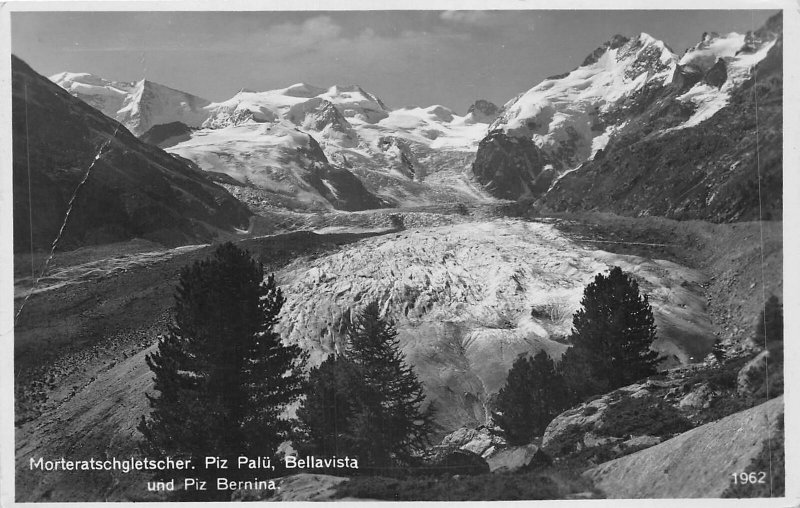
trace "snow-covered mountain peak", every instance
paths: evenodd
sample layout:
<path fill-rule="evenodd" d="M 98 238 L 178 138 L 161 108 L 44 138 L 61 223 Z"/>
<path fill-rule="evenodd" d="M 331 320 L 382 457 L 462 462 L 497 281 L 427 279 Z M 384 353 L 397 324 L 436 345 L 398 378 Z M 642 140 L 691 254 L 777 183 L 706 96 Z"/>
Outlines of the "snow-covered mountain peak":
<path fill-rule="evenodd" d="M 127 124 L 134 134 L 140 135 L 154 126 L 179 121 L 190 127 L 199 127 L 207 117 L 206 107 L 211 102 L 207 100 L 160 84 L 147 79 L 143 79 L 135 84 L 134 89 L 116 115 L 122 117 L 122 122 Z"/>
<path fill-rule="evenodd" d="M 704 34 L 701 42 L 693 47 L 687 49 L 679 61 L 679 64 L 683 66 L 691 66 L 701 71 L 706 71 L 712 67 L 719 58 L 732 58 L 742 49 L 745 43 L 745 34 L 732 33 L 721 35 L 713 32 Z"/>
<path fill-rule="evenodd" d="M 119 120 L 117 113 L 122 107 L 129 94 L 133 92 L 136 86 L 136 82 L 119 82 L 111 81 L 89 73 L 63 72 L 51 76 L 49 79 L 67 91 L 72 95 L 81 99 L 88 104 L 108 116 Z"/>
<path fill-rule="evenodd" d="M 604 133 L 596 130 L 598 115 L 609 110 L 614 104 L 641 89 L 650 81 L 663 82 L 670 77 L 677 59 L 664 43 L 643 33 L 633 39 L 617 36 L 590 54 L 581 66 L 566 74 L 549 78 L 504 106 L 503 113 L 491 126 L 491 130 L 501 129 L 510 135 L 518 137 L 532 137 L 538 147 L 555 151 L 568 142 L 573 149 L 575 160 L 588 158 L 593 151 L 592 139 Z"/>
<path fill-rule="evenodd" d="M 148 79 L 142 79 L 136 82 L 120 82 L 112 81 L 87 73 L 62 72 L 49 78 L 73 95 L 99 110 L 109 117 L 121 122 L 136 135 L 140 135 L 156 125 L 181 122 L 191 127 L 199 126 L 207 116 L 203 108 L 210 103 L 207 100 L 160 84 Z"/>
<path fill-rule="evenodd" d="M 367 123 L 374 124 L 387 117 L 389 110 L 381 100 L 375 95 L 368 92 L 358 85 L 333 85 L 326 92 L 318 95 L 336 105 L 346 118 L 359 120 Z"/>
<path fill-rule="evenodd" d="M 282 90 L 275 90 L 283 95 L 292 97 L 305 98 L 309 98 L 317 96 L 325 92 L 324 88 L 319 87 L 301 82 L 292 85 Z"/>
<path fill-rule="evenodd" d="M 49 79 L 67 90 L 78 85 L 107 86 L 114 86 L 121 87 L 128 89 L 134 87 L 136 82 L 116 82 L 110 81 L 98 76 L 88 73 L 62 72 L 49 77 Z"/>
<path fill-rule="evenodd" d="M 500 111 L 497 105 L 484 99 L 478 99 L 474 104 L 469 107 L 464 121 L 469 124 L 476 123 L 484 123 L 488 124 L 494 121 L 497 117 Z"/>
<path fill-rule="evenodd" d="M 781 19 L 779 13 L 758 30 L 744 34 L 705 33 L 698 44 L 679 57 L 663 42 L 646 33 L 641 33 L 629 39 L 617 35 L 593 51 L 580 66 L 567 73 L 548 78 L 504 105 L 501 115 L 490 125 L 490 132 L 480 144 L 473 170 L 478 180 L 495 195 L 504 197 L 537 196 L 550 191 L 562 177 L 582 167 L 625 136 L 659 137 L 673 131 L 695 126 L 709 119 L 728 104 L 735 92 L 752 77 L 754 67 L 766 58 L 781 38 Z"/>

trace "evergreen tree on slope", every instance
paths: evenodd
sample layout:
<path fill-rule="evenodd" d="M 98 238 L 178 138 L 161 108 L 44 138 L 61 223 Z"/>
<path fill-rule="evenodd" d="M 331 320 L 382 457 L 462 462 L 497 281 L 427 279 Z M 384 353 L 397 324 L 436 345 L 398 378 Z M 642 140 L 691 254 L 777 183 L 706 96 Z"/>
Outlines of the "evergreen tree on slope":
<path fill-rule="evenodd" d="M 357 447 L 370 456 L 368 460 L 375 465 L 385 465 L 395 463 L 409 463 L 417 452 L 424 450 L 429 443 L 429 435 L 433 427 L 433 415 L 431 409 L 421 410 L 424 399 L 423 387 L 410 367 L 406 364 L 398 343 L 397 332 L 392 322 L 381 317 L 378 302 L 373 301 L 356 317 L 347 332 L 347 357 L 360 368 L 365 386 L 375 389 L 362 393 L 362 407 L 354 420 L 354 435 Z"/>
<path fill-rule="evenodd" d="M 506 441 L 512 445 L 521 445 L 530 443 L 533 438 L 543 435 L 544 431 L 553 418 L 569 407 L 570 402 L 563 378 L 557 371 L 553 361 L 543 350 L 532 357 L 522 355 L 514 362 L 504 386 L 498 394 L 495 406 L 496 410 L 492 416 L 494 422 L 501 427 Z"/>
<path fill-rule="evenodd" d="M 657 336 L 653 313 L 646 295 L 640 295 L 637 282 L 618 267 L 613 267 L 607 275 L 600 274 L 585 288 L 580 310 L 573 315 L 573 330 L 570 338 L 574 351 L 569 350 L 562 359 L 562 370 L 573 372 L 567 379 L 568 383 L 581 386 L 576 392 L 585 392 L 588 378 L 591 392 L 600 393 L 624 386 L 656 373 L 656 366 L 660 359 L 658 353 L 649 348 Z M 582 397 L 593 393 L 577 393 Z M 572 365 L 573 359 L 581 365 Z"/>
<path fill-rule="evenodd" d="M 159 340 L 159 350 L 145 358 L 155 377 L 156 397 L 148 395 L 152 411 L 149 418 L 142 417 L 139 428 L 145 438 L 142 447 L 147 456 L 192 458 L 200 474 L 204 457 L 217 456 L 235 461 L 238 455 L 273 456 L 280 443 L 288 437 L 291 424 L 280 416 L 287 406 L 301 395 L 302 380 L 301 367 L 306 355 L 296 346 L 284 346 L 278 334 L 273 331 L 284 299 L 272 276 L 264 282 L 263 267 L 252 260 L 249 254 L 229 242 L 217 248 L 212 257 L 183 268 L 175 298 L 174 323 Z M 217 474 L 212 470 L 205 472 L 212 480 Z M 235 470 L 226 470 L 226 476 L 235 475 Z"/>

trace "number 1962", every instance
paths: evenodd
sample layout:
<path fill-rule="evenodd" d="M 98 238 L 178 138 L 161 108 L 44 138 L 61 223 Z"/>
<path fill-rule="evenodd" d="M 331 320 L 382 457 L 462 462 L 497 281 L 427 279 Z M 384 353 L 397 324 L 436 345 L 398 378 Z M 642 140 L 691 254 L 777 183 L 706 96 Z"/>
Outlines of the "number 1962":
<path fill-rule="evenodd" d="M 758 483 L 761 484 L 765 483 L 765 479 L 767 474 L 766 472 L 755 472 L 747 473 L 741 472 L 743 473 L 732 473 L 733 481 L 734 484 L 754 484 Z"/>

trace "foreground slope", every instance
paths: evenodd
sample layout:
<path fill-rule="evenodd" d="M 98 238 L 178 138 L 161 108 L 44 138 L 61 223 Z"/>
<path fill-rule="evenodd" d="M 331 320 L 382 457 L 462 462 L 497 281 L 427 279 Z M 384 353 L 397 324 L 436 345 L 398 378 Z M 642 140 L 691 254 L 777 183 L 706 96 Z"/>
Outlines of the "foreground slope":
<path fill-rule="evenodd" d="M 30 251 L 50 247 L 69 213 L 59 247 L 65 249 L 137 238 L 143 238 L 171 246 L 195 242 L 207 242 L 221 233 L 234 233 L 236 228 L 247 228 L 251 212 L 224 189 L 210 181 L 206 175 L 158 148 L 141 142 L 124 127 L 77 99 L 35 72 L 21 60 L 12 56 L 14 212 L 14 251 Z"/>
<path fill-rule="evenodd" d="M 733 253 L 729 246 L 747 244 L 759 234 L 754 224 L 694 224 L 653 218 L 613 220 L 608 231 L 570 221 L 529 223 L 473 215 L 391 212 L 401 217 L 408 230 L 387 232 L 389 211 L 338 214 L 351 221 L 360 219 L 385 233 L 333 234 L 294 233 L 240 242 L 276 274 L 287 299 L 280 327 L 287 338 L 309 349 L 314 363 L 335 349 L 344 317 L 371 298 L 379 298 L 389 316 L 397 320 L 404 352 L 436 404 L 440 422 L 448 429 L 485 424 L 486 404 L 502 383 L 518 352 L 544 349 L 556 355 L 566 347 L 559 336 L 567 332 L 584 286 L 595 274 L 613 263 L 633 272 L 654 306 L 661 339 L 658 349 L 678 355 L 685 361 L 706 355 L 716 332 L 734 333 L 731 321 L 709 322 L 705 299 L 726 295 L 732 305 L 717 310 L 739 326 L 752 315 L 746 299 L 761 291 L 752 289 L 749 263 L 758 258 L 758 252 Z M 169 320 L 172 295 L 181 267 L 208 256 L 212 247 L 195 246 L 152 252 L 157 246 L 146 244 L 125 256 L 104 246 L 58 254 L 51 275 L 30 298 L 15 330 L 15 354 L 17 491 L 21 501 L 62 500 L 146 500 L 146 475 L 102 475 L 51 471 L 44 476 L 27 468 L 30 456 L 85 458 L 105 454 L 123 457 L 137 452 L 135 423 L 147 408 L 143 392 L 151 392 L 152 374 L 142 359 Z M 695 271 L 669 250 L 721 265 Z M 336 231 L 346 227 L 326 214 Z M 767 228 L 765 234 L 779 237 L 780 228 Z M 666 246 L 656 229 L 675 244 Z M 678 262 L 656 261 L 665 257 Z"/>
<path fill-rule="evenodd" d="M 783 395 L 753 408 L 688 431 L 674 438 L 647 449 L 600 465 L 584 473 L 610 498 L 665 498 L 720 497 L 731 483 L 732 473 L 744 472 L 751 460 L 761 452 L 762 444 L 776 433 L 784 410 Z"/>

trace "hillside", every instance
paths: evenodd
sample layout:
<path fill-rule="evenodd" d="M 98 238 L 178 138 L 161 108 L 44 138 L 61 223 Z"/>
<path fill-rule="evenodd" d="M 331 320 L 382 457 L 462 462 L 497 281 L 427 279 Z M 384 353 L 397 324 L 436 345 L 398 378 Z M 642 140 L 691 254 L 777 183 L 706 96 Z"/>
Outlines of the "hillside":
<path fill-rule="evenodd" d="M 719 498 L 731 483 L 732 473 L 744 472 L 752 460 L 761 452 L 762 444 L 767 445 L 769 437 L 777 434 L 784 409 L 784 401 L 782 396 L 753 408 L 696 428 L 667 441 L 636 453 L 605 463 L 586 472 L 586 476 L 592 479 L 597 487 L 613 498 Z"/>
<path fill-rule="evenodd" d="M 235 234 L 236 229 L 246 229 L 252 213 L 224 189 L 208 179 L 206 175 L 157 148 L 139 141 L 124 127 L 69 94 L 37 73 L 16 57 L 12 57 L 14 189 L 14 251 L 28 252 L 49 248 L 63 228 L 58 247 L 63 250 L 136 238 L 142 238 L 170 246 L 210 241 L 216 237 Z"/>

